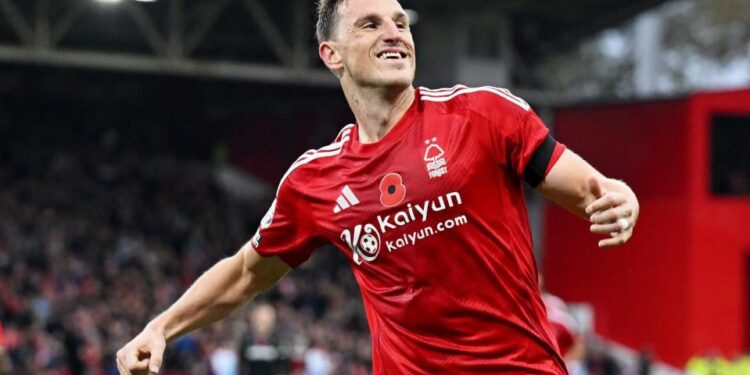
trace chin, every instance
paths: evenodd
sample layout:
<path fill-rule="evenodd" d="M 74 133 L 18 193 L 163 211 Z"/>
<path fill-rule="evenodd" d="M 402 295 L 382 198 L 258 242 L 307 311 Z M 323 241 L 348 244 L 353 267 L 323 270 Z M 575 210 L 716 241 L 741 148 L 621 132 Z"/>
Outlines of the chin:
<path fill-rule="evenodd" d="M 373 71 L 362 74 L 351 74 L 349 77 L 355 85 L 365 87 L 408 87 L 413 84 L 414 76 L 413 72 L 406 71 L 374 72 Z"/>
<path fill-rule="evenodd" d="M 378 79 L 373 80 L 376 85 L 386 87 L 407 87 L 413 85 L 414 76 L 411 74 L 405 73 L 403 74 L 390 74 L 386 76 L 382 76 L 377 78 Z"/>
<path fill-rule="evenodd" d="M 413 83 L 413 79 L 393 79 L 391 80 L 387 80 L 381 83 L 381 86 L 388 87 L 401 87 L 399 88 L 407 87 L 411 86 Z"/>

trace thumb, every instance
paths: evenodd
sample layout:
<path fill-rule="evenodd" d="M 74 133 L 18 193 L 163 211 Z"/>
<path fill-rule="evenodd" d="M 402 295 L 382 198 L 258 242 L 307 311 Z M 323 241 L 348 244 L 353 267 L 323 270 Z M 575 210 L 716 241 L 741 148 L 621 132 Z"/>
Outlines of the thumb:
<path fill-rule="evenodd" d="M 589 180 L 589 187 L 590 191 L 594 196 L 597 199 L 601 197 L 605 194 L 604 188 L 603 188 L 599 179 L 599 178 L 595 177 L 591 177 Z"/>

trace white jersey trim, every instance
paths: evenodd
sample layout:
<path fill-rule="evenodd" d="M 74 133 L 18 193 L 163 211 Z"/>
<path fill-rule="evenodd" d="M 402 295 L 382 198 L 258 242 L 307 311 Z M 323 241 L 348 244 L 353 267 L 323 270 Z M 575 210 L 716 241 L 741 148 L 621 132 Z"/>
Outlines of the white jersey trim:
<path fill-rule="evenodd" d="M 430 89 L 426 87 L 419 87 L 420 91 L 424 94 L 431 94 L 438 95 L 452 93 L 459 89 L 466 88 L 468 87 L 459 84 L 449 88 Z"/>
<path fill-rule="evenodd" d="M 333 156 L 340 154 L 343 149 L 343 147 L 351 138 L 351 133 L 355 125 L 353 124 L 349 124 L 342 129 L 337 136 L 334 143 L 318 149 L 317 150 L 313 149 L 307 151 L 300 156 L 290 167 L 282 177 L 279 183 L 276 193 L 277 197 L 282 185 L 288 176 L 296 169 L 301 166 L 309 163 L 317 159 Z"/>
<path fill-rule="evenodd" d="M 423 87 L 419 88 L 421 95 L 421 100 L 435 102 L 445 102 L 451 100 L 457 96 L 477 92 L 489 92 L 503 98 L 527 111 L 529 111 L 531 107 L 526 101 L 514 95 L 507 89 L 489 86 L 485 86 L 472 88 L 462 85 L 457 85 L 451 88 L 435 89 L 430 89 Z"/>

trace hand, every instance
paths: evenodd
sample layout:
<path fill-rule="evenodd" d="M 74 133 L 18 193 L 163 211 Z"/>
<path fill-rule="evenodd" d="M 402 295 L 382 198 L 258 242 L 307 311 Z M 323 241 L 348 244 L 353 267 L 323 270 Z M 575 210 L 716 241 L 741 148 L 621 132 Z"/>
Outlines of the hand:
<path fill-rule="evenodd" d="M 134 375 L 157 374 L 161 366 L 163 355 L 166 345 L 166 341 L 163 333 L 151 328 L 148 325 L 144 330 L 117 352 L 116 359 L 118 368 L 120 375 Z"/>
<path fill-rule="evenodd" d="M 599 241 L 598 246 L 602 248 L 619 246 L 627 242 L 632 235 L 636 220 L 637 202 L 634 202 L 622 193 L 614 191 L 607 191 L 597 177 L 593 177 L 589 180 L 590 190 L 596 200 L 586 207 L 586 212 L 592 224 L 590 228 L 592 233 L 608 234 L 612 237 Z"/>

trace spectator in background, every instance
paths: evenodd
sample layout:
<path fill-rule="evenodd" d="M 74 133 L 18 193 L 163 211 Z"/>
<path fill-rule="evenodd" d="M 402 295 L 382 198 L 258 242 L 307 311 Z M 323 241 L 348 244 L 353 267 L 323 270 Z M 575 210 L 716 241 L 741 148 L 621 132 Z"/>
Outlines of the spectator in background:
<path fill-rule="evenodd" d="M 222 344 L 213 351 L 210 356 L 210 362 L 213 375 L 239 375 L 238 357 L 234 342 L 231 340 L 225 340 Z M 260 371 L 258 374 L 262 374 Z"/>
<path fill-rule="evenodd" d="M 651 348 L 643 348 L 639 353 L 637 363 L 637 375 L 651 375 L 652 371 L 653 359 L 653 354 Z"/>
<path fill-rule="evenodd" d="M 543 278 L 540 274 L 538 279 L 540 292 L 546 309 L 547 317 L 559 350 L 564 360 L 570 375 L 586 375 L 587 371 L 585 365 L 586 345 L 584 336 L 580 326 L 571 313 L 566 303 L 560 298 L 546 291 L 544 284 Z"/>
<path fill-rule="evenodd" d="M 275 308 L 271 304 L 263 303 L 254 307 L 248 315 L 249 330 L 242 339 L 241 346 L 241 375 L 276 375 L 285 372 L 289 366 L 289 353 L 285 353 L 281 341 L 280 333 L 277 327 L 277 316 Z"/>
<path fill-rule="evenodd" d="M 325 348 L 317 343 L 314 342 L 305 354 L 304 363 L 305 361 L 305 370 L 304 375 L 333 375 L 336 366 L 333 358 L 330 352 Z"/>
<path fill-rule="evenodd" d="M 589 350 L 589 355 L 586 359 L 589 375 L 621 375 L 623 372 L 620 364 L 609 351 L 604 347 L 598 346 Z"/>

